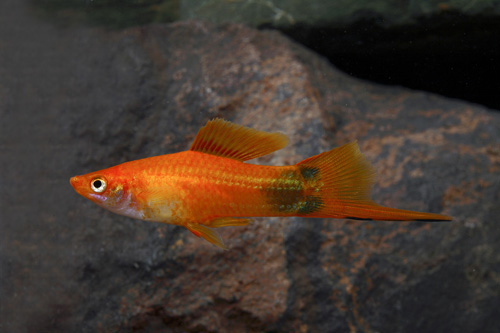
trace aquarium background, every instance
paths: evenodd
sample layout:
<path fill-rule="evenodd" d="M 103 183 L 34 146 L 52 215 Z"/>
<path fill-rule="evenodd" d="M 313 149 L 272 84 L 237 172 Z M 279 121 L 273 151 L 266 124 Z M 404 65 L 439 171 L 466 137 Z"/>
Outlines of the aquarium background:
<path fill-rule="evenodd" d="M 500 324 L 500 227 L 500 116 L 498 112 L 499 1 L 284 1 L 262 0 L 190 1 L 4 0 L 0 4 L 0 330 L 8 332 L 218 331 L 437 332 L 496 332 Z M 288 165 L 355 139 L 379 173 L 372 196 L 375 201 L 388 206 L 453 215 L 451 223 L 391 222 L 288 218 L 255 218 L 252 226 L 227 228 L 220 232 L 230 250 L 216 248 L 179 227 L 134 220 L 112 214 L 78 196 L 69 185 L 69 177 L 140 158 L 186 150 L 201 126 L 216 116 L 261 130 L 282 132 L 291 137 L 289 147 L 250 163 Z"/>

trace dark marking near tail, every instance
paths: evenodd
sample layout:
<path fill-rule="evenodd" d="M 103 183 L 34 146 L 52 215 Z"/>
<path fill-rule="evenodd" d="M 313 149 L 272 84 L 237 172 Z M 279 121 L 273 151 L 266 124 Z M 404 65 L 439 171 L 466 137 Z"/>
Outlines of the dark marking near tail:
<path fill-rule="evenodd" d="M 317 177 L 318 177 L 320 172 L 319 168 L 315 167 L 301 166 L 299 167 L 299 171 L 303 178 L 307 181 L 313 180 Z"/>
<path fill-rule="evenodd" d="M 319 169 L 315 168 L 300 168 L 298 173 L 297 169 L 284 171 L 278 178 L 274 179 L 262 190 L 267 198 L 267 202 L 272 205 L 277 212 L 282 213 L 288 213 L 292 215 L 306 215 L 320 210 L 324 206 L 322 199 L 318 196 L 304 194 L 304 179 L 313 180 L 319 173 Z"/>
<path fill-rule="evenodd" d="M 318 211 L 322 208 L 324 204 L 321 198 L 317 196 L 306 196 L 303 200 L 303 201 L 299 203 L 299 208 L 297 211 L 298 214 L 303 215 L 307 215 Z"/>

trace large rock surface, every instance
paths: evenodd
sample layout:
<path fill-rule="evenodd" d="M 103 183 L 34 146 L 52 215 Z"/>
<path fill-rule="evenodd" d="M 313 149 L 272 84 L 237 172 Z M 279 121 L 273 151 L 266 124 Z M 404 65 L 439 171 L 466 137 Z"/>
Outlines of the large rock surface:
<path fill-rule="evenodd" d="M 194 21 L 111 32 L 78 28 L 62 30 L 31 18 L 21 1 L 7 0 L 0 9 L 0 74 L 0 238 L 0 330 L 5 332 L 46 331 L 280 331 L 489 332 L 500 328 L 500 204 L 500 116 L 480 107 L 404 89 L 368 84 L 340 73 L 319 57 L 274 32 L 261 32 L 235 25 L 216 27 Z M 107 212 L 75 194 L 69 183 L 69 177 L 139 158 L 187 149 L 197 131 L 208 119 L 218 116 L 262 130 L 282 131 L 291 137 L 290 146 L 256 163 L 289 164 L 355 139 L 380 173 L 372 195 L 375 201 L 388 206 L 449 214 L 455 218 L 452 223 L 382 222 L 288 218 L 258 218 L 250 227 L 228 228 L 221 232 L 230 250 L 224 252 L 178 227 L 133 220 Z"/>

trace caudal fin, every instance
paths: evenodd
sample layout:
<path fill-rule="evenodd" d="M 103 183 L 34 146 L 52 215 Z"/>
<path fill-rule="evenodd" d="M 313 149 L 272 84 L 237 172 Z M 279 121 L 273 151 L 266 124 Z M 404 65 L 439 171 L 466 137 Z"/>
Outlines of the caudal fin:
<path fill-rule="evenodd" d="M 390 208 L 379 205 L 370 200 L 370 191 L 375 178 L 375 172 L 373 168 L 360 151 L 356 141 L 309 158 L 297 164 L 299 171 L 304 178 L 305 186 L 305 195 L 313 204 L 311 209 L 300 216 L 331 218 L 347 218 L 377 220 L 390 220 L 409 221 L 413 220 L 442 221 L 451 220 L 451 217 L 443 215 Z"/>

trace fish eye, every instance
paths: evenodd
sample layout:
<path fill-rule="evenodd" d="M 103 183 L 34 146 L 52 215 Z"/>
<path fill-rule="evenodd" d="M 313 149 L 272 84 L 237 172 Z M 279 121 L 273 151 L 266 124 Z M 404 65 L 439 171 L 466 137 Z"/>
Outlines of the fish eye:
<path fill-rule="evenodd" d="M 100 177 L 98 178 L 96 178 L 91 181 L 91 187 L 94 192 L 99 193 L 103 192 L 106 189 L 107 185 L 106 181 L 104 178 Z"/>

